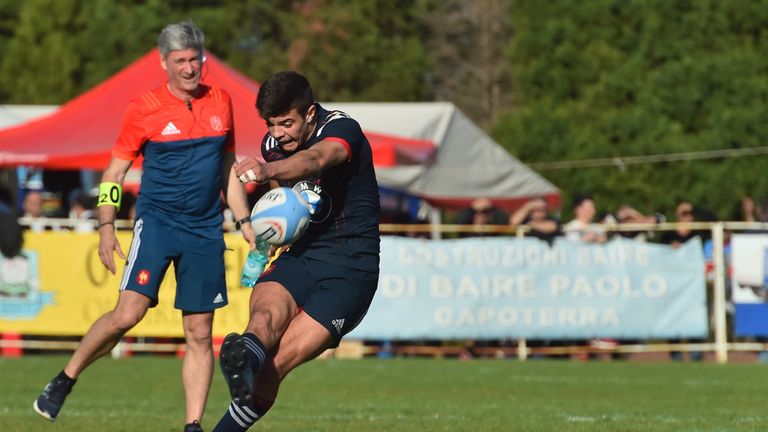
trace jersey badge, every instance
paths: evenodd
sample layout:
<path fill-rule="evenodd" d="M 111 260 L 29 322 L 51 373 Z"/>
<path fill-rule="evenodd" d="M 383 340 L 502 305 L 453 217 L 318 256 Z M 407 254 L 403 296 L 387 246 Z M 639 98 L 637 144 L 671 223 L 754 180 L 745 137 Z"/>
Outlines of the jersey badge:
<path fill-rule="evenodd" d="M 137 282 L 138 284 L 143 286 L 148 284 L 150 280 L 150 273 L 147 269 L 143 269 L 138 273 L 137 278 Z"/>
<path fill-rule="evenodd" d="M 222 130 L 223 128 L 223 124 L 220 118 L 219 117 L 214 115 L 210 117 L 210 122 L 211 126 L 214 130 L 218 132 Z"/>

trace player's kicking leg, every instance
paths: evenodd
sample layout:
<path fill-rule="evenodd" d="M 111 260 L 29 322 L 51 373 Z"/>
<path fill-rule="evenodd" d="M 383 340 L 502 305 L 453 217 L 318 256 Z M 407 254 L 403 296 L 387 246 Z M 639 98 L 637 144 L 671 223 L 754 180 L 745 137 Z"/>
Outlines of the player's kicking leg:
<path fill-rule="evenodd" d="M 232 399 L 237 405 L 245 407 L 250 404 L 253 393 L 253 379 L 266 363 L 269 351 L 276 346 L 280 338 L 286 330 L 292 318 L 296 315 L 298 308 L 291 294 L 280 284 L 276 282 L 263 282 L 255 285 L 250 298 L 250 320 L 244 334 L 240 335 L 233 333 L 226 337 L 221 348 L 219 362 Z"/>
<path fill-rule="evenodd" d="M 274 350 L 272 356 L 268 358 L 253 382 L 254 394 L 247 405 L 241 405 L 233 401 L 225 414 L 214 429 L 214 432 L 241 432 L 245 431 L 266 414 L 276 398 L 280 383 L 288 373 L 299 365 L 315 358 L 334 344 L 330 332 L 323 326 L 303 312 L 293 319 Z"/>

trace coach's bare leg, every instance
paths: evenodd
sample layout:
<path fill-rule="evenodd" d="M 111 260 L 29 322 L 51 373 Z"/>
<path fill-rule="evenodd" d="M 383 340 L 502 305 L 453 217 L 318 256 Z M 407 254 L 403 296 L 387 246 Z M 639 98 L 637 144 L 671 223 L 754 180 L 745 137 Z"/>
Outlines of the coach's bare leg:
<path fill-rule="evenodd" d="M 195 420 L 201 421 L 204 412 L 213 372 L 212 328 L 213 312 L 205 313 L 185 313 L 182 318 L 186 341 L 186 354 L 184 359 L 182 372 L 186 401 L 186 413 L 185 423 L 190 423 Z"/>
<path fill-rule="evenodd" d="M 256 398 L 272 402 L 276 399 L 280 383 L 288 373 L 300 365 L 317 357 L 332 345 L 331 335 L 327 329 L 302 311 L 291 322 L 279 342 L 271 358 L 264 367 L 255 380 L 254 391 Z"/>
<path fill-rule="evenodd" d="M 82 371 L 97 359 L 110 352 L 125 333 L 136 325 L 145 315 L 150 305 L 151 300 L 147 296 L 133 291 L 126 290 L 120 292 L 117 304 L 113 310 L 103 315 L 95 321 L 81 341 L 75 352 L 64 369 L 65 374 L 71 378 L 77 378 Z"/>
<path fill-rule="evenodd" d="M 245 331 L 255 334 L 269 351 L 276 346 L 292 319 L 297 313 L 298 308 L 290 292 L 279 283 L 270 281 L 257 284 L 253 289 L 249 300 L 250 319 Z"/>

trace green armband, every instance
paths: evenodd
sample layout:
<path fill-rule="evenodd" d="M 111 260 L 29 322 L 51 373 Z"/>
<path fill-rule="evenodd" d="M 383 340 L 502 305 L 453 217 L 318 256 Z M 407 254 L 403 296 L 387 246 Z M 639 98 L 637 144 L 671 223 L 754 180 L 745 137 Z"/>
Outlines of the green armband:
<path fill-rule="evenodd" d="M 106 205 L 115 206 L 119 210 L 121 205 L 122 195 L 122 188 L 120 184 L 111 182 L 102 182 L 99 186 L 99 196 L 97 206 L 98 207 Z"/>

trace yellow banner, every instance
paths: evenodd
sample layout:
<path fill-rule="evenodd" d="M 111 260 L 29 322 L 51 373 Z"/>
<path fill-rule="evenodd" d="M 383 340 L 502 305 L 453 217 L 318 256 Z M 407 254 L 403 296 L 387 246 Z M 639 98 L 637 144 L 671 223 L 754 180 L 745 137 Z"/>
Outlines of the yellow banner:
<path fill-rule="evenodd" d="M 0 254 L 0 332 L 10 331 L 33 335 L 83 335 L 97 318 L 114 307 L 117 301 L 124 262 L 115 254 L 118 270 L 114 276 L 102 265 L 98 257 L 99 236 L 95 233 L 51 232 L 36 233 L 27 232 L 25 236 L 24 253 L 27 258 L 4 260 Z M 227 306 L 216 311 L 213 330 L 214 336 L 223 336 L 233 331 L 242 332 L 247 324 L 250 289 L 241 287 L 239 281 L 241 270 L 248 251 L 247 245 L 240 234 L 225 234 L 226 245 L 225 263 L 229 302 Z M 183 337 L 181 311 L 174 308 L 175 288 L 174 269 L 170 266 L 159 291 L 159 304 L 150 310 L 142 321 L 127 335 L 154 337 Z M 132 232 L 118 232 L 118 240 L 127 255 Z"/>

